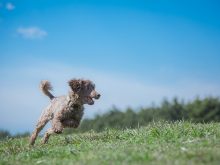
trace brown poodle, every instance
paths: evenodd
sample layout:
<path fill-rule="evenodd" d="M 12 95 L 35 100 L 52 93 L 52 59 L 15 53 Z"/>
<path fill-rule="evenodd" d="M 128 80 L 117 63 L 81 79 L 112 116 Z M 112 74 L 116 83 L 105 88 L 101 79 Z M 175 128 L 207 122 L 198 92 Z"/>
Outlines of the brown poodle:
<path fill-rule="evenodd" d="M 47 123 L 47 122 L 51 120 L 52 126 L 52 127 L 47 130 L 43 138 L 43 143 L 47 142 L 51 134 L 55 133 L 59 134 L 62 133 L 62 132 L 65 127 L 69 127 L 76 128 L 78 127 L 82 118 L 84 109 L 83 105 L 86 104 L 93 105 L 94 103 L 93 97 L 95 99 L 99 99 L 101 95 L 95 91 L 95 86 L 93 82 L 89 80 L 77 79 L 73 79 L 68 82 L 70 87 L 71 87 L 71 90 L 68 95 L 58 97 L 54 97 L 49 91 L 53 89 L 49 81 L 45 80 L 41 82 L 40 87 L 40 88 L 44 94 L 48 96 L 51 100 L 51 102 L 44 111 L 39 119 L 35 129 L 30 138 L 30 145 L 34 145 L 36 139 L 39 133 L 42 129 Z"/>

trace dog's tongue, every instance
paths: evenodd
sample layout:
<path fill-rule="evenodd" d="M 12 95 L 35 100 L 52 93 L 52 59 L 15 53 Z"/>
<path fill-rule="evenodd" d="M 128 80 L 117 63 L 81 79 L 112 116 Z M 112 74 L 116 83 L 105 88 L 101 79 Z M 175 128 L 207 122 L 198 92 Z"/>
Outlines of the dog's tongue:
<path fill-rule="evenodd" d="M 93 99 L 90 97 L 86 98 L 88 99 L 89 105 L 93 105 L 94 103 Z"/>

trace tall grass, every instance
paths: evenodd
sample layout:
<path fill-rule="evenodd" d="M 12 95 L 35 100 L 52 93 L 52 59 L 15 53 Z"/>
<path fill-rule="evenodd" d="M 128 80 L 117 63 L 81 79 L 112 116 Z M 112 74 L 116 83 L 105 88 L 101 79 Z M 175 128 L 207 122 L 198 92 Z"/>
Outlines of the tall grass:
<path fill-rule="evenodd" d="M 22 138 L 8 139 L 0 142 L 0 164 L 63 164 L 67 165 L 74 164 L 92 164 L 96 165 L 111 164 L 168 164 L 216 164 L 216 165 L 220 163 L 220 123 L 199 124 L 195 124 L 188 122 L 180 122 L 182 121 L 173 123 L 163 122 L 150 123 L 148 126 L 135 129 L 124 129 L 126 130 L 108 129 L 99 133 L 92 131 L 77 134 L 52 136 L 48 144 L 44 145 L 41 144 L 39 139 L 34 147 L 29 147 L 28 142 L 28 138 Z"/>

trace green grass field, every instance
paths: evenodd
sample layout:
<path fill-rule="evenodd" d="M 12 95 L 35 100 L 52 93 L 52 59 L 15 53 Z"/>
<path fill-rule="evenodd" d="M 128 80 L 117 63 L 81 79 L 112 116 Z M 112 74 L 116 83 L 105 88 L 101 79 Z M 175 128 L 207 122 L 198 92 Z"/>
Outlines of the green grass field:
<path fill-rule="evenodd" d="M 202 124 L 194 124 L 187 122 L 176 122 L 174 123 L 159 122 L 149 124 L 148 126 L 137 129 L 117 130 L 108 130 L 98 133 L 92 131 L 80 134 L 64 135 L 60 135 L 52 136 L 48 144 L 44 145 L 41 145 L 39 137 L 34 147 L 29 147 L 27 138 L 8 139 L 0 142 L 0 164 L 63 164 L 67 165 L 72 164 L 92 164 L 96 165 L 111 164 L 125 165 L 130 164 L 187 164 L 195 165 L 202 164 L 213 164 L 220 165 L 220 123 Z"/>

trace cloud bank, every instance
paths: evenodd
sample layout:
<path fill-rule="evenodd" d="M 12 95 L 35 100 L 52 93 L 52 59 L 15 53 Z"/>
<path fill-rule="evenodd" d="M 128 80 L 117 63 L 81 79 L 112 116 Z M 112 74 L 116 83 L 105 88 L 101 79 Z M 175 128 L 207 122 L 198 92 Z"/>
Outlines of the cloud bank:
<path fill-rule="evenodd" d="M 25 27 L 20 27 L 17 29 L 17 33 L 24 38 L 29 39 L 41 39 L 47 36 L 48 35 L 46 31 L 42 29 L 41 29 L 38 27 L 29 27 L 23 28 Z"/>

